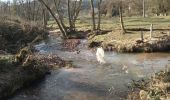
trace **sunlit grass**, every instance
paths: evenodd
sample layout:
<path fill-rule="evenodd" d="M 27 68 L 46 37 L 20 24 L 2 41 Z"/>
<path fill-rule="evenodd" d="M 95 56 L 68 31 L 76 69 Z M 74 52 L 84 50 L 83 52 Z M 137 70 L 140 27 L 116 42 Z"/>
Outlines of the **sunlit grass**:
<path fill-rule="evenodd" d="M 170 16 L 157 16 L 153 17 L 149 17 L 145 18 L 141 17 L 126 17 L 122 18 L 124 19 L 125 28 L 145 28 L 149 29 L 151 24 L 153 24 L 153 25 L 155 29 L 157 28 L 161 29 L 159 28 L 165 29 L 170 27 Z M 119 29 L 120 27 L 119 21 L 119 17 L 114 17 L 110 18 L 106 17 L 102 17 L 101 22 L 101 29 L 104 30 L 110 30 Z M 90 17 L 80 17 L 82 18 L 78 18 L 78 20 L 76 22 L 76 26 L 77 30 L 87 30 L 91 29 L 92 25 L 92 21 Z M 58 27 L 55 22 L 55 21 L 52 20 L 48 22 L 48 27 L 57 28 L 58 28 Z M 65 19 L 64 22 L 68 27 L 68 20 Z M 97 23 L 97 18 L 96 21 Z"/>

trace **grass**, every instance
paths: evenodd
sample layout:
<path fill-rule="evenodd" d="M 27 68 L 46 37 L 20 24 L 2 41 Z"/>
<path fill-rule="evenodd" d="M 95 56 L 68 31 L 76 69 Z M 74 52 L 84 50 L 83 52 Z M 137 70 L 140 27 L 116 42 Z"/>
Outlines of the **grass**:
<path fill-rule="evenodd" d="M 125 22 L 124 20 L 125 24 L 125 26 L 128 28 L 147 28 L 148 29 L 152 23 L 154 26 L 154 28 L 160 28 L 160 27 L 164 28 L 162 27 L 167 28 L 170 26 L 169 22 L 170 24 L 170 17 L 168 16 L 166 17 L 150 17 L 146 18 L 140 17 L 132 18 L 134 17 L 130 18 L 125 18 Z"/>
<path fill-rule="evenodd" d="M 163 51 L 162 47 L 163 48 L 168 48 L 169 44 L 168 45 L 170 38 L 169 40 L 170 34 L 170 16 L 147 17 L 145 18 L 141 17 L 137 17 L 133 16 L 135 17 L 126 17 L 122 18 L 124 19 L 125 30 L 126 28 L 127 32 L 125 35 L 120 34 L 122 33 L 120 27 L 119 17 L 107 18 L 109 17 L 102 17 L 101 22 L 101 30 L 110 30 L 110 32 L 106 32 L 99 35 L 93 35 L 88 38 L 89 43 L 89 47 L 95 42 L 99 42 L 103 41 L 102 44 L 102 45 L 106 50 L 111 44 L 111 48 L 117 49 L 115 50 L 117 51 L 125 52 L 127 51 L 132 52 L 136 52 L 138 51 L 143 52 L 143 50 L 148 52 L 160 50 Z M 81 17 L 83 18 L 78 18 L 76 25 L 77 30 L 86 31 L 91 29 L 91 27 L 92 21 L 90 17 Z M 141 41 L 141 28 L 143 32 L 144 42 L 146 44 L 137 44 L 136 46 L 137 41 Z M 149 32 L 151 24 L 153 24 L 153 34 L 152 38 L 156 40 L 152 41 L 150 39 L 150 32 Z M 50 21 L 48 22 L 48 26 L 54 25 L 53 26 L 53 28 L 57 28 L 57 26 L 54 21 Z M 165 41 L 161 41 L 161 43 L 159 39 L 160 39 L 166 35 L 168 35 L 168 37 Z M 159 46 L 160 45 L 164 45 L 163 42 L 167 42 L 165 44 L 166 46 L 159 47 Z M 66 19 L 65 21 L 66 25 L 68 25 L 68 21 Z M 149 45 L 151 46 L 147 47 L 145 47 Z M 158 46 L 158 44 L 156 43 L 160 43 Z M 154 45 L 157 44 L 156 46 Z"/>
<path fill-rule="evenodd" d="M 124 19 L 125 28 L 145 28 L 149 29 L 150 25 L 153 24 L 154 26 L 154 28 L 163 28 L 165 29 L 170 27 L 170 16 L 162 16 L 158 17 L 154 16 L 156 17 L 149 17 L 145 18 L 141 17 L 126 17 L 122 18 Z M 111 30 L 118 29 L 120 28 L 119 21 L 119 17 L 115 17 L 111 18 L 102 17 L 101 24 L 101 29 L 106 30 Z M 79 18 L 76 23 L 76 26 L 78 30 L 86 30 L 91 29 L 92 22 L 90 18 L 91 17 L 85 17 L 87 18 L 82 17 L 84 18 Z M 48 22 L 48 27 L 52 26 L 54 28 L 58 28 L 58 27 L 54 21 L 52 20 Z M 66 19 L 65 21 L 66 25 L 68 25 L 68 21 Z"/>

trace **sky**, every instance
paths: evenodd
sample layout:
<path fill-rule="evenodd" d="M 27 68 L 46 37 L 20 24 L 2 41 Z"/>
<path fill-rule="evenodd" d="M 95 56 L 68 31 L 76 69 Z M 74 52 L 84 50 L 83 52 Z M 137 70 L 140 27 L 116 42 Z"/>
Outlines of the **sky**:
<path fill-rule="evenodd" d="M 10 1 L 14 1 L 12 0 L 0 0 L 1 1 L 5 2 Z"/>
<path fill-rule="evenodd" d="M 9 1 L 12 2 L 14 0 L 0 0 L 1 1 L 5 2 Z M 78 1 L 79 1 L 80 0 L 78 0 Z M 86 0 L 84 0 L 84 1 L 85 1 Z"/>

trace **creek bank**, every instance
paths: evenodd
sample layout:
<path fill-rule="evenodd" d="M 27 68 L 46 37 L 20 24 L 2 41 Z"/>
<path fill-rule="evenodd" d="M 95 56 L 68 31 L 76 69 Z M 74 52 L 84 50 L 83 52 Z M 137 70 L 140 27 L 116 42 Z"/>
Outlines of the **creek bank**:
<path fill-rule="evenodd" d="M 56 55 L 50 55 L 52 54 L 46 55 L 44 55 L 40 54 L 42 55 L 37 55 L 37 57 L 43 61 L 46 66 L 48 66 L 49 71 L 51 69 L 56 69 L 64 67 L 67 68 L 74 68 L 75 67 L 72 63 L 72 61 L 67 61 L 62 59 Z"/>
<path fill-rule="evenodd" d="M 62 44 L 62 48 L 63 50 L 72 51 L 77 51 L 78 50 L 77 47 L 80 43 L 80 39 L 69 39 L 65 40 Z"/>
<path fill-rule="evenodd" d="M 154 34 L 157 35 L 152 37 L 154 38 L 150 39 L 148 33 L 146 33 L 145 32 L 143 41 L 141 40 L 140 35 L 141 34 L 132 33 L 128 33 L 124 35 L 121 35 L 117 32 L 113 32 L 109 33 L 100 35 L 97 35 L 93 37 L 88 39 L 88 44 L 89 48 L 95 48 L 93 47 L 104 46 L 102 47 L 106 50 L 104 51 L 110 51 L 125 52 L 129 53 L 134 52 L 165 52 L 170 51 L 170 34 L 166 33 L 162 34 L 160 33 Z"/>
<path fill-rule="evenodd" d="M 129 100 L 169 100 L 170 98 L 170 73 L 169 66 L 166 66 L 165 70 L 163 71 L 158 72 L 153 75 L 152 75 L 150 79 L 141 80 L 137 81 L 133 81 L 131 85 L 131 92 L 129 92 L 128 99 Z"/>
<path fill-rule="evenodd" d="M 44 77 L 48 72 L 49 74 L 49 64 L 43 61 L 46 60 L 46 61 L 50 58 L 43 59 L 37 55 L 34 54 L 35 49 L 34 49 L 33 45 L 47 38 L 48 36 L 48 32 L 42 28 L 24 21 L 20 20 L 15 20 L 5 19 L 7 20 L 0 21 L 0 99 L 4 99 L 9 96 L 13 94 L 18 90 L 28 85 L 29 85 L 35 81 L 40 79 Z M 56 59 L 55 63 L 58 65 L 59 61 L 63 62 L 63 60 L 61 60 Z M 59 66 L 61 66 L 60 63 Z M 50 62 L 53 63 L 55 62 Z"/>
<path fill-rule="evenodd" d="M 48 37 L 48 32 L 42 28 L 37 26 L 33 24 L 30 24 L 30 22 L 27 22 L 23 21 L 25 22 L 18 20 L 19 21 L 12 20 L 8 20 L 10 19 L 6 20 L 0 21 L 0 50 L 10 53 L 15 54 L 22 48 L 29 45 L 29 43 L 34 42 L 38 42 Z"/>
<path fill-rule="evenodd" d="M 43 55 L 27 55 L 25 59 L 21 62 L 17 62 L 15 61 L 16 57 L 14 56 L 9 56 L 9 58 L 6 54 L 6 56 L 0 57 L 1 58 L 0 61 L 0 99 L 5 99 L 5 98 L 10 96 L 16 92 L 18 90 L 26 86 L 28 86 L 32 84 L 34 82 L 45 77 L 46 75 L 51 73 L 50 70 L 53 69 L 57 69 L 63 67 L 69 68 L 73 67 L 72 62 L 73 61 L 65 61 L 60 58 L 57 56 L 47 55 L 49 56 Z M 22 55 L 21 57 L 23 57 Z"/>
<path fill-rule="evenodd" d="M 88 35 L 89 32 L 90 34 L 90 30 L 86 30 L 88 31 L 80 31 L 70 32 L 68 35 L 68 39 L 63 40 L 61 44 L 61 49 L 65 51 L 71 51 L 69 52 L 79 51 L 77 47 L 81 42 L 79 42 L 83 39 L 86 39 Z M 61 34 L 60 30 L 51 30 L 50 32 L 50 36 L 57 38 L 61 36 Z"/>
<path fill-rule="evenodd" d="M 0 99 L 4 99 L 4 98 L 9 96 L 16 92 L 19 89 L 32 83 L 32 82 L 37 80 L 43 78 L 48 70 L 47 71 L 47 66 L 40 60 L 33 56 L 31 56 L 25 65 L 18 64 L 14 63 L 13 58 L 13 56 L 9 56 L 11 57 L 2 57 L 0 60 Z"/>
<path fill-rule="evenodd" d="M 92 32 L 89 30 L 86 31 L 78 31 L 70 32 L 68 35 L 68 39 L 85 39 L 87 37 L 88 33 Z"/>
<path fill-rule="evenodd" d="M 78 54 L 80 52 L 77 47 L 81 42 L 80 43 L 81 39 L 86 39 L 91 31 L 92 30 L 87 30 L 85 31 L 78 31 L 72 32 L 68 34 L 68 39 L 64 41 L 62 45 L 63 49 L 64 50 L 71 51 L 72 52 L 77 51 Z"/>

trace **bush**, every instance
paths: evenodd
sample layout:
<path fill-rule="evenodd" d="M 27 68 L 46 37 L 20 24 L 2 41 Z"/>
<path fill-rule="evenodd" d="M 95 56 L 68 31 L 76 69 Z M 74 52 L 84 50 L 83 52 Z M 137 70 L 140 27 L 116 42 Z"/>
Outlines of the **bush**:
<path fill-rule="evenodd" d="M 18 21 L 12 20 L 7 20 L 3 21 L 0 21 L 0 50 L 3 50 L 8 52 L 9 53 L 13 53 L 13 54 L 17 52 L 19 49 L 24 47 L 28 45 L 28 43 L 32 42 L 36 37 L 41 36 L 42 38 L 40 39 L 42 39 L 48 36 L 48 32 L 42 28 L 38 26 L 32 25 L 31 25 L 28 23 L 20 21 L 16 20 Z"/>

